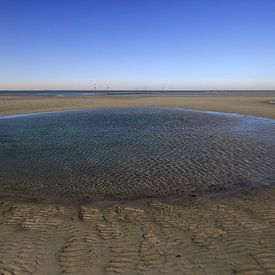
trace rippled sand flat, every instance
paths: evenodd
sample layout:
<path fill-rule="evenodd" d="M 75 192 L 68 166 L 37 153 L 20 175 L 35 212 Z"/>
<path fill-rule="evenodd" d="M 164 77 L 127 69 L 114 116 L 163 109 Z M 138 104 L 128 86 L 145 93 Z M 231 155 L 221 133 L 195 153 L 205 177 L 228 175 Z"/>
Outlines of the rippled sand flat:
<path fill-rule="evenodd" d="M 75 205 L 66 203 L 19 199 L 13 196 L 2 196 L 0 203 L 0 274 L 156 274 L 162 273 L 171 274 L 275 274 L 275 187 L 265 187 L 254 191 L 234 193 L 230 195 L 201 196 L 186 200 L 151 199 L 127 202 L 122 201 L 96 202 Z M 221 96 L 213 100 L 193 97 L 187 100 L 170 98 L 166 101 L 150 99 L 149 104 L 211 110 L 244 113 L 275 118 L 274 105 L 267 103 L 275 98 L 260 96 L 250 98 L 236 97 L 230 99 Z M 64 109 L 88 108 L 92 106 L 105 107 L 106 102 L 79 99 L 75 101 L 46 101 L 39 99 L 23 100 L 18 98 L 13 100 L 0 100 L 0 114 L 11 114 Z M 109 106 L 120 104 L 125 107 L 126 102 L 118 100 L 110 102 Z M 144 99 L 143 105 L 139 102 L 143 106 L 147 106 Z"/>
<path fill-rule="evenodd" d="M 119 199 L 127 200 L 131 199 L 177 195 L 189 195 L 269 184 L 274 175 L 272 163 L 275 159 L 274 152 L 275 121 L 253 117 L 167 108 L 130 108 L 126 109 L 109 109 L 63 112 L 14 117 L 0 120 L 0 155 L 0 192 L 24 195 L 40 198 L 44 196 L 92 200 Z"/>
<path fill-rule="evenodd" d="M 104 202 L 73 206 L 59 204 L 16 201 L 9 199 L 2 199 L 0 205 L 0 274 L 58 274 L 62 273 L 79 274 L 157 274 L 161 273 L 176 274 L 275 274 L 275 187 L 270 187 L 248 193 L 211 197 L 197 198 L 179 203 L 157 199 L 153 200 L 130 202 Z"/>

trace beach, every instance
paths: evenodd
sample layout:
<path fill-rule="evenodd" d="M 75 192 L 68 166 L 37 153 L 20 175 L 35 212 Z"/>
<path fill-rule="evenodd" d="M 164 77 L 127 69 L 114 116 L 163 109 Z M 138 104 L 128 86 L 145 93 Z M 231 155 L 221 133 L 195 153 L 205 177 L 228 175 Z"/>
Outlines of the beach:
<path fill-rule="evenodd" d="M 75 274 L 161 274 L 275 274 L 275 188 L 271 185 L 258 188 L 200 195 L 193 194 L 187 197 L 151 198 L 137 200 L 105 201 L 74 201 L 50 199 L 39 200 L 34 198 L 17 197 L 10 194 L 0 195 L 0 274 L 58 274 L 62 273 Z M 275 105 L 269 103 L 275 99 L 275 92 L 253 93 L 224 93 L 207 95 L 185 96 L 174 95 L 148 96 L 88 96 L 68 98 L 62 97 L 37 97 L 4 96 L 0 97 L 0 115 L 5 116 L 30 113 L 100 108 L 137 107 L 169 107 L 242 114 L 275 119 Z"/>
<path fill-rule="evenodd" d="M 275 91 L 271 92 L 235 92 L 233 93 L 227 92 L 193 95 L 174 95 L 169 94 L 163 95 L 147 95 L 147 96 L 136 94 L 128 96 L 115 95 L 115 96 L 108 95 L 102 96 L 98 95 L 92 96 L 73 97 L 27 96 L 0 96 L 0 116 L 9 115 L 51 111 L 84 109 L 97 108 L 146 107 L 170 107 L 187 108 L 210 111 L 236 113 L 250 115 L 275 119 L 274 104 L 269 103 L 275 98 Z"/>

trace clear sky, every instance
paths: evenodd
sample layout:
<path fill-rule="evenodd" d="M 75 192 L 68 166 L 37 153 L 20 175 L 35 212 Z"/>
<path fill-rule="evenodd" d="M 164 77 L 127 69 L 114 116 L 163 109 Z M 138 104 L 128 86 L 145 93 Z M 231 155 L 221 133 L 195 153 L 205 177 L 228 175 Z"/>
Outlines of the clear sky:
<path fill-rule="evenodd" d="M 275 89 L 275 0 L 143 0 L 89 0 L 0 0 L 0 89 L 85 89 L 92 88 L 94 83 L 103 90 L 108 83 L 111 89 L 223 89 Z"/>

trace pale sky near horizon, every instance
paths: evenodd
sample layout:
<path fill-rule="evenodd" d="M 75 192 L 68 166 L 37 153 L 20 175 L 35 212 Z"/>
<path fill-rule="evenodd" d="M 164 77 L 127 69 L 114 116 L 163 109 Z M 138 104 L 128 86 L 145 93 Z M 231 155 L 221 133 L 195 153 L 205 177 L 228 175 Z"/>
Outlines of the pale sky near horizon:
<path fill-rule="evenodd" d="M 95 82 L 98 89 L 106 89 L 108 84 L 111 89 L 275 89 L 275 0 L 205 0 L 183 1 L 149 0 L 145 1 L 99 0 L 88 1 L 78 0 L 0 0 L 0 89 L 93 89 Z"/>

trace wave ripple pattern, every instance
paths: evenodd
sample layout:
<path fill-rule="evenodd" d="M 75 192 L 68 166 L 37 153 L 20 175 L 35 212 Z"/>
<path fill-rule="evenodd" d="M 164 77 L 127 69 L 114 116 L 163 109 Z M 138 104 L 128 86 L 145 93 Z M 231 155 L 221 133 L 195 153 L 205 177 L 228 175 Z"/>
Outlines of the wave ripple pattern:
<path fill-rule="evenodd" d="M 45 196 L 84 199 L 132 199 L 176 195 L 187 195 L 240 188 L 249 186 L 269 184 L 274 180 L 274 147 L 275 125 L 274 120 L 257 118 L 249 116 L 233 115 L 196 111 L 163 108 L 157 109 L 110 109 L 57 112 L 7 118 L 0 120 L 0 192 L 5 193 L 21 194 L 31 196 Z"/>

